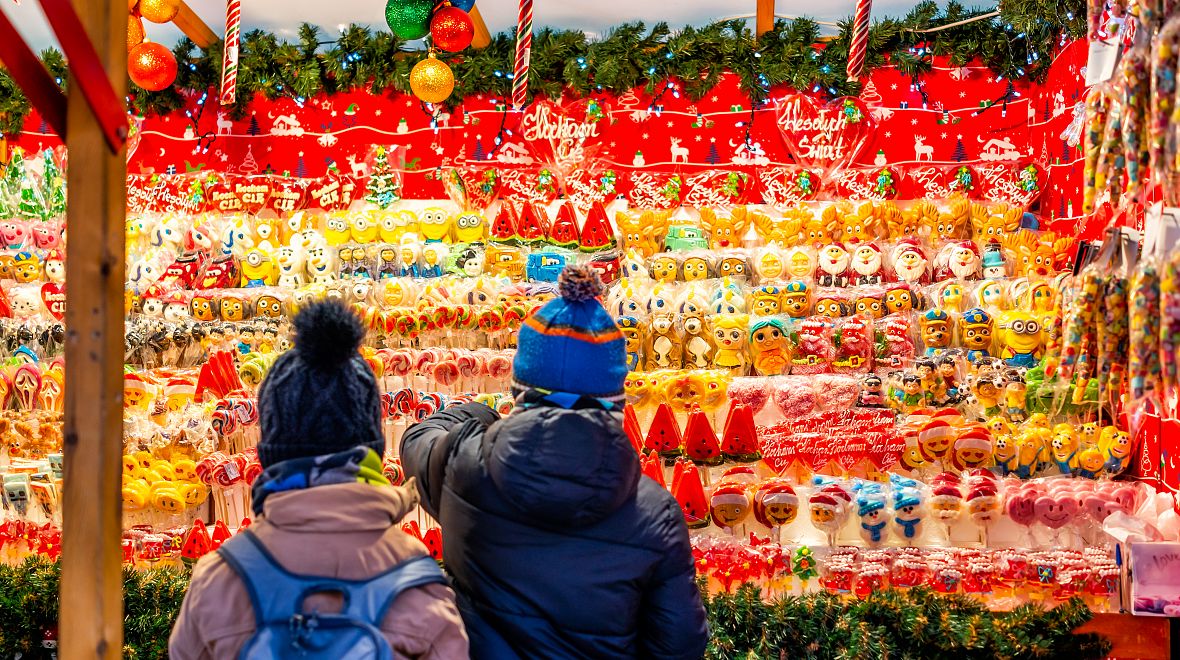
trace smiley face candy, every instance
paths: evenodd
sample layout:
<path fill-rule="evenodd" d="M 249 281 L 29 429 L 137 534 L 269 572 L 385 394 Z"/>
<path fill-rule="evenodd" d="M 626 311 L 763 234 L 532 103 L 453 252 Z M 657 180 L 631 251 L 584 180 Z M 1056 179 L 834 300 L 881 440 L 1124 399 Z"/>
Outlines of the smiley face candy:
<path fill-rule="evenodd" d="M 751 500 L 744 484 L 732 481 L 726 481 L 719 484 L 714 490 L 710 499 L 710 512 L 714 521 L 720 526 L 727 528 L 732 528 L 741 523 L 748 517 L 751 511 Z"/>

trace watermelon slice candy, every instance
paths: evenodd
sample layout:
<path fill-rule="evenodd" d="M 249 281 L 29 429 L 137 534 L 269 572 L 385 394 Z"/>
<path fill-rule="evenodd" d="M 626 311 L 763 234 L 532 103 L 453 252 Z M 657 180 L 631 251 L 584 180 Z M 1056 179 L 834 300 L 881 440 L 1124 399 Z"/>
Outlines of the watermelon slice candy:
<path fill-rule="evenodd" d="M 723 460 L 718 439 L 706 415 L 701 410 L 697 409 L 690 413 L 683 436 L 683 440 L 686 454 L 693 462 L 699 465 L 713 466 L 721 464 Z"/>
<path fill-rule="evenodd" d="M 663 466 L 662 462 L 656 454 L 647 454 L 640 458 L 642 474 L 657 482 L 661 487 L 667 489 L 667 484 L 665 480 Z"/>
<path fill-rule="evenodd" d="M 601 202 L 595 202 L 589 210 L 586 221 L 582 227 L 579 239 L 580 249 L 585 252 L 596 252 L 610 249 L 616 247 L 616 238 L 615 233 Z"/>
<path fill-rule="evenodd" d="M 572 202 L 566 201 L 559 209 L 556 219 L 549 229 L 548 234 L 548 241 L 555 246 L 568 249 L 576 248 L 579 244 L 579 234 L 575 211 Z"/>
<path fill-rule="evenodd" d="M 187 564 L 192 564 L 212 550 L 212 543 L 205 524 L 201 519 L 196 519 L 186 536 L 181 549 L 182 560 Z"/>
<path fill-rule="evenodd" d="M 674 459 L 682 454 L 682 440 L 680 428 L 671 409 L 667 403 L 661 403 L 656 412 L 644 442 L 644 447 L 649 451 L 657 453 L 666 460 Z"/>
<path fill-rule="evenodd" d="M 681 459 L 676 461 L 671 492 L 679 504 L 685 517 L 687 526 L 691 529 L 696 529 L 708 526 L 710 519 L 708 503 L 698 469 L 687 460 Z"/>
<path fill-rule="evenodd" d="M 546 229 L 549 223 L 547 215 L 543 209 L 533 204 L 525 204 L 517 220 L 516 231 L 516 239 L 523 245 L 534 245 L 544 241 L 547 234 Z"/>
<path fill-rule="evenodd" d="M 636 452 L 641 455 L 645 454 L 643 436 L 634 407 L 629 403 L 624 406 L 624 412 L 623 429 Z"/>
<path fill-rule="evenodd" d="M 752 412 L 747 406 L 734 404 L 728 414 L 721 441 L 721 450 L 726 459 L 742 463 L 756 462 L 761 456 L 759 448 L 757 434 Z"/>
<path fill-rule="evenodd" d="M 514 242 L 517 234 L 517 226 L 518 222 L 516 208 L 511 202 L 503 201 L 490 228 L 490 241 L 495 243 L 510 244 Z"/>

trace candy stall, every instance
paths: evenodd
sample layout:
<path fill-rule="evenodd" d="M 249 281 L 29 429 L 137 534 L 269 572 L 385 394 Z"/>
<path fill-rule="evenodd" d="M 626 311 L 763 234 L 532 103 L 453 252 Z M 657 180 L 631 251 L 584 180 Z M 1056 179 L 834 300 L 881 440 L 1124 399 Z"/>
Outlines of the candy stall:
<path fill-rule="evenodd" d="M 818 39 L 818 24 L 799 18 L 762 29 L 731 21 L 679 31 L 630 25 L 594 41 L 580 32 L 534 31 L 523 6 L 517 32 L 484 45 L 470 3 L 390 1 L 389 32 L 350 25 L 328 41 L 310 25 L 290 44 L 260 32 L 243 35 L 231 6 L 223 43 L 162 49 L 129 28 L 131 91 L 127 144 L 122 356 L 121 557 L 135 571 L 183 570 L 251 523 L 251 486 L 259 475 L 257 390 L 277 356 L 292 346 L 290 319 L 311 300 L 334 297 L 352 306 L 368 327 L 362 353 L 380 383 L 387 479 L 403 483 L 397 443 L 407 427 L 449 406 L 476 401 L 508 416 L 516 329 L 557 292 L 556 279 L 566 264 L 590 264 L 608 287 L 601 300 L 626 338 L 627 396 L 621 422 L 645 474 L 672 493 L 689 527 L 700 584 L 715 608 L 937 598 L 998 616 L 1031 616 L 1026 605 L 1067 608 L 1079 623 L 1094 614 L 1180 615 L 1180 587 L 1136 581 L 1133 547 L 1157 557 L 1180 538 L 1177 399 L 1180 267 L 1174 91 L 1180 20 L 1148 2 L 1051 11 L 1040 3 L 985 13 L 931 9 L 870 25 L 867 1 L 835 39 Z M 0 564 L 54 561 L 61 555 L 67 364 L 66 202 L 80 172 L 40 107 L 9 128 L 0 186 L 0 478 Z M 401 523 L 441 560 L 443 534 L 421 511 Z M 1018 49 L 983 62 L 960 49 L 974 40 Z M 382 71 L 380 58 L 429 33 L 429 54 L 400 54 Z M 272 47 L 289 67 L 317 67 L 312 80 L 273 67 Z M 132 27 L 150 14 L 133 8 Z M 723 47 L 723 67 L 707 61 Z"/>

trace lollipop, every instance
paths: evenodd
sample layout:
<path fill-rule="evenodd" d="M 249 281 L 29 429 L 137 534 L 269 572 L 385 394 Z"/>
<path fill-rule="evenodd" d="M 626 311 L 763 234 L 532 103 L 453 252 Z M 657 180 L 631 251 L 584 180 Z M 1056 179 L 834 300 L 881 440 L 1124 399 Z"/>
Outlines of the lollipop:
<path fill-rule="evenodd" d="M 733 482 L 722 482 L 714 490 L 710 499 L 710 513 L 715 523 L 732 532 L 736 526 L 744 521 L 749 515 L 751 511 L 751 502 L 749 494 L 744 484 Z"/>
<path fill-rule="evenodd" d="M 860 519 L 860 528 L 859 532 L 863 540 L 871 546 L 875 547 L 879 545 L 885 540 L 886 528 L 888 522 L 885 509 L 885 500 L 884 493 L 865 493 L 857 500 L 858 512 Z"/>
<path fill-rule="evenodd" d="M 840 514 L 841 508 L 840 502 L 830 493 L 818 492 L 809 497 L 809 515 L 813 526 L 827 535 L 829 546 L 835 546 L 834 539 L 843 521 Z"/>
<path fill-rule="evenodd" d="M 791 524 L 795 520 L 798 510 L 798 498 L 792 486 L 786 479 L 778 478 L 772 478 L 762 483 L 755 492 L 753 503 L 753 513 L 756 520 L 761 524 L 775 531 L 776 537 L 781 531 L 781 527 Z"/>
<path fill-rule="evenodd" d="M 948 525 L 959 517 L 962 511 L 963 496 L 958 485 L 948 482 L 944 482 L 934 488 L 930 500 L 930 505 L 939 520 Z"/>

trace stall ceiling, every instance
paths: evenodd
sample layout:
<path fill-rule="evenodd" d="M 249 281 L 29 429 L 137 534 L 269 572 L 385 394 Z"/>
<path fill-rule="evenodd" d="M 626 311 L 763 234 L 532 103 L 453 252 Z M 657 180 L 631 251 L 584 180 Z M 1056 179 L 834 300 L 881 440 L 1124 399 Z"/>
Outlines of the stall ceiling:
<path fill-rule="evenodd" d="M 662 2 L 635 3 L 631 0 L 534 0 L 535 25 L 569 29 L 580 28 L 592 36 L 602 34 L 613 26 L 626 21 L 642 21 L 649 24 L 665 20 L 674 28 L 688 24 L 700 25 L 716 20 L 754 12 L 756 0 L 739 2 L 710 0 L 666 0 Z M 329 29 L 338 29 L 350 23 L 366 24 L 384 30 L 384 3 L 379 0 L 337 0 L 333 2 L 318 0 L 243 0 L 243 30 L 264 29 L 292 37 L 301 22 L 308 22 Z M 36 0 L 0 0 L 0 6 L 37 50 L 56 44 Z M 816 3 L 812 0 L 777 0 L 776 13 L 789 16 L 806 16 L 825 21 L 836 21 L 851 14 L 854 0 L 836 0 Z M 477 0 L 481 12 L 493 33 L 514 28 L 517 10 L 517 0 Z M 218 34 L 224 30 L 224 0 L 189 0 L 190 5 Z M 904 14 L 915 4 L 913 0 L 878 0 L 874 4 L 874 17 Z M 171 45 L 181 37 L 179 30 L 171 25 L 149 25 L 147 31 L 150 39 Z"/>

